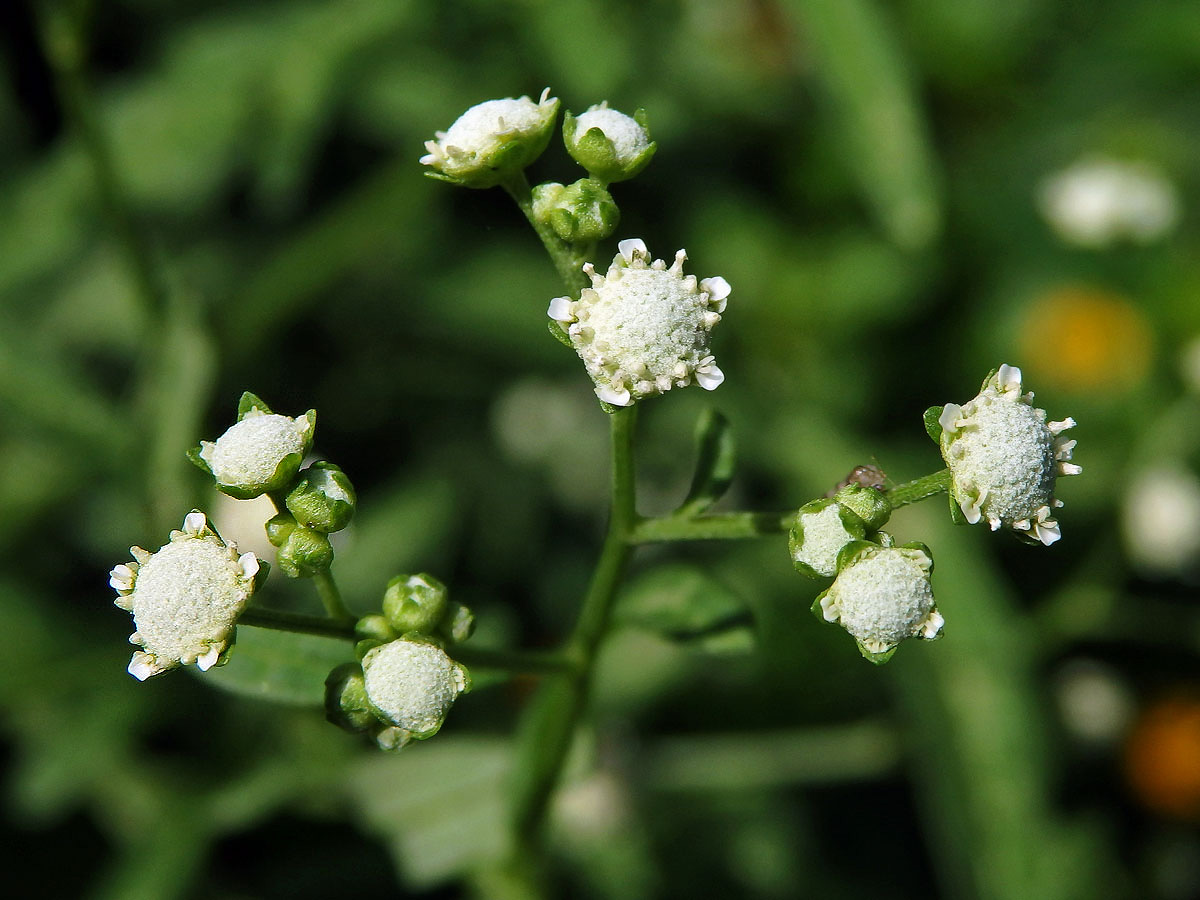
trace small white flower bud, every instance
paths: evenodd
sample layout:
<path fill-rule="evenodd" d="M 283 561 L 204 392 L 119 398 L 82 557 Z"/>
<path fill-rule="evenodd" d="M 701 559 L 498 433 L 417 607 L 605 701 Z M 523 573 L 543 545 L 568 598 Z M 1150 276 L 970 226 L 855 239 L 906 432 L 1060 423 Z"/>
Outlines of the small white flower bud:
<path fill-rule="evenodd" d="M 945 621 L 936 608 L 930 581 L 933 563 L 928 547 L 915 543 L 890 548 L 865 542 L 856 542 L 845 549 L 840 560 L 840 570 L 833 585 L 817 598 L 812 610 L 827 621 L 839 623 L 855 638 L 864 657 L 875 663 L 885 662 L 901 642 L 911 637 L 929 640 L 940 636 Z"/>
<path fill-rule="evenodd" d="M 865 526 L 861 518 L 845 506 L 832 499 L 817 499 L 800 508 L 790 532 L 789 543 L 793 561 L 798 571 L 811 578 L 827 578 L 836 575 L 838 554 L 848 543 L 865 538 Z"/>
<path fill-rule="evenodd" d="M 252 499 L 265 493 L 289 487 L 311 445 L 315 428 L 315 410 L 311 410 L 303 417 L 293 418 L 273 413 L 264 403 L 252 394 L 245 393 L 239 405 L 238 422 L 225 431 L 215 442 L 202 441 L 200 447 L 188 453 L 194 462 L 211 473 L 219 490 L 238 499 Z"/>
<path fill-rule="evenodd" d="M 470 686 L 466 670 L 433 644 L 402 639 L 369 649 L 362 658 L 367 698 L 381 718 L 413 739 L 425 739 L 437 732 L 454 700 Z"/>
<path fill-rule="evenodd" d="M 650 161 L 656 149 L 645 123 L 645 112 L 639 108 L 632 117 L 607 107 L 605 102 L 574 118 L 569 112 L 564 119 L 564 141 L 570 155 L 594 177 L 608 183 L 630 179 L 640 173 Z"/>

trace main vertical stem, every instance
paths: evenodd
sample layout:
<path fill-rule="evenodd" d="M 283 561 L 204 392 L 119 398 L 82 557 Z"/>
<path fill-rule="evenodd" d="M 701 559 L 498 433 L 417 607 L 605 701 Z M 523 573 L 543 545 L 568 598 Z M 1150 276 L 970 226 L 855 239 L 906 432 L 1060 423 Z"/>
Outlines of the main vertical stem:
<path fill-rule="evenodd" d="M 578 621 L 566 645 L 568 656 L 576 662 L 570 671 L 546 680 L 521 726 L 521 752 L 515 776 L 512 822 L 517 854 L 526 853 L 538 842 L 552 794 L 559 780 L 574 735 L 586 704 L 598 648 L 609 628 L 614 602 L 632 550 L 631 536 L 636 522 L 633 441 L 637 407 L 628 407 L 611 413 L 611 512 L 603 547 L 583 602 Z"/>

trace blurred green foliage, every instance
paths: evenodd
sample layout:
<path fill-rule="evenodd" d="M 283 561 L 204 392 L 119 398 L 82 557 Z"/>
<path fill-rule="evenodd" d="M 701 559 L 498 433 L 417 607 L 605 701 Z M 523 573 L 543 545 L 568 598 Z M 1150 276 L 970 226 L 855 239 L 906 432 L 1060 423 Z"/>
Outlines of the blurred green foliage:
<path fill-rule="evenodd" d="M 1180 371 L 1180 354 L 1200 333 L 1200 228 L 1196 219 L 1200 11 L 1192 0 L 1153 3 L 954 0 L 612 0 L 335 0 L 238 4 L 186 0 L 17 1 L 0 14 L 0 538 L 10 563 L 0 587 L 7 870 L 35 873 L 42 897 L 456 896 L 458 878 L 490 897 L 513 724 L 531 685 L 479 679 L 436 740 L 387 757 L 319 721 L 320 681 L 349 647 L 243 629 L 230 666 L 200 679 L 181 673 L 139 686 L 125 674 L 127 618 L 111 606 L 105 573 L 133 543 L 155 547 L 194 505 L 247 548 L 262 538 L 253 515 L 211 495 L 183 451 L 225 429 L 245 388 L 288 414 L 318 408 L 317 451 L 341 464 L 359 488 L 360 514 L 338 549 L 337 574 L 352 609 L 371 609 L 395 572 L 432 571 L 479 616 L 479 643 L 549 646 L 569 628 L 596 550 L 605 499 L 604 423 L 577 359 L 546 336 L 545 305 L 562 291 L 536 240 L 500 192 L 453 191 L 420 175 L 421 142 L 479 100 L 554 90 L 568 109 L 646 107 L 659 153 L 642 177 L 614 187 L 624 236 L 642 236 L 658 257 L 685 245 L 698 275 L 724 275 L 735 289 L 715 349 L 728 383 L 646 403 L 639 452 L 643 513 L 666 512 L 687 495 L 695 420 L 717 406 L 738 438 L 738 473 L 722 508 L 785 509 L 824 493 L 858 463 L 876 462 L 898 483 L 941 465 L 920 424 L 927 405 L 968 399 L 989 367 L 1018 364 L 1054 418 L 1075 416 L 1085 476 L 1064 485 L 1063 541 L 1048 550 L 949 524 L 939 501 L 895 515 L 896 537 L 930 543 L 947 636 L 876 669 L 807 612 L 817 588 L 791 570 L 785 540 L 644 549 L 597 678 L 592 726 L 581 739 L 553 821 L 556 886 L 563 897 L 696 897 L 1186 898 L 1200 894 L 1200 842 L 1188 825 L 1141 804 L 1122 779 L 1122 743 L 1131 721 L 1081 731 L 1070 674 L 1083 662 L 1134 709 L 1200 682 L 1196 560 L 1149 570 L 1121 540 L 1131 478 L 1161 465 L 1199 470 L 1200 410 Z M 1155 243 L 1084 250 L 1067 245 L 1038 214 L 1038 187 L 1048 175 L 1094 153 L 1148 162 L 1163 172 L 1183 207 L 1180 225 Z M 315 613 L 316 597 L 276 575 L 267 589 L 273 605 Z M 582 174 L 555 144 L 529 174 L 565 182 Z"/>

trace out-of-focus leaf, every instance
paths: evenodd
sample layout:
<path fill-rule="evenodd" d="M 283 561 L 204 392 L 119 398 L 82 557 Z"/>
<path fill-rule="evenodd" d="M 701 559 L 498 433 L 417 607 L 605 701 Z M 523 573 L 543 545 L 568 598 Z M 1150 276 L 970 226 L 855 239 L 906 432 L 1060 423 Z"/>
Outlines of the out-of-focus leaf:
<path fill-rule="evenodd" d="M 727 418 L 717 410 L 707 407 L 697 421 L 696 430 L 697 460 L 692 483 L 686 499 L 677 512 L 681 515 L 694 515 L 704 512 L 724 494 L 732 480 L 736 463 L 736 442 Z"/>
<path fill-rule="evenodd" d="M 874 0 L 789 0 L 783 7 L 792 11 L 813 47 L 816 58 L 816 73 L 833 101 L 863 193 L 871 203 L 880 222 L 894 241 L 908 248 L 924 248 L 936 238 L 941 226 L 941 208 L 936 186 L 936 167 L 927 136 L 927 127 L 915 96 L 911 73 L 889 23 Z"/>
<path fill-rule="evenodd" d="M 1105 895 L 1106 872 L 1089 833 L 1060 819 L 1049 806 L 1050 770 L 1043 723 L 1048 711 L 1039 703 L 1046 693 L 1037 689 L 1033 635 L 975 542 L 978 529 L 959 529 L 947 521 L 937 502 L 912 510 L 921 517 L 921 531 L 939 554 L 934 583 L 947 624 L 947 638 L 932 645 L 905 646 L 890 665 L 897 673 L 904 704 L 916 724 L 912 730 L 914 774 L 922 790 L 937 839 L 932 842 L 935 856 L 955 894 L 995 900 L 1072 900 Z"/>
<path fill-rule="evenodd" d="M 323 637 L 283 632 L 254 627 L 243 627 L 238 630 L 237 641 L 227 664 L 199 675 L 205 682 L 240 695 L 289 705 L 321 707 L 324 700 L 324 680 L 335 666 L 353 660 L 353 649 L 350 643 Z"/>
<path fill-rule="evenodd" d="M 416 743 L 393 755 L 379 755 L 365 761 L 350 779 L 350 793 L 367 825 L 386 840 L 400 874 L 412 887 L 427 888 L 499 860 L 507 847 L 508 832 L 507 785 L 511 763 L 510 741 L 495 738 L 442 736 L 426 744 Z"/>
<path fill-rule="evenodd" d="M 703 645 L 707 640 L 736 631 L 748 631 L 751 620 L 746 606 L 734 592 L 700 569 L 684 564 L 672 564 L 655 569 L 635 581 L 622 596 L 616 612 L 617 624 L 645 629 L 673 640 Z M 724 645 L 726 649 L 738 646 L 744 639 L 738 639 Z M 718 641 L 714 646 L 719 648 L 723 645 Z"/>

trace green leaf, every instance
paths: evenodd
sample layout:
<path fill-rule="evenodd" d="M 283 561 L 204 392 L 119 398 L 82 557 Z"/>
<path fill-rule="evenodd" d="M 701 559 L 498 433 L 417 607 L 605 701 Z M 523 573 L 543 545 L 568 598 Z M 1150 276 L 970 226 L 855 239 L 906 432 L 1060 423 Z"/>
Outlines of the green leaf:
<path fill-rule="evenodd" d="M 677 512 L 682 515 L 697 515 L 707 510 L 725 493 L 731 483 L 736 463 L 736 443 L 727 418 L 721 413 L 710 407 L 703 411 L 697 422 L 695 434 L 697 449 L 697 462 L 689 494 Z"/>
<path fill-rule="evenodd" d="M 383 837 L 406 884 L 418 888 L 428 888 L 499 860 L 507 848 L 509 829 L 506 789 L 512 764 L 511 745 L 506 739 L 444 736 L 427 745 L 414 744 L 395 755 L 379 755 L 368 760 L 351 775 L 350 792 L 369 828 Z"/>
<path fill-rule="evenodd" d="M 239 695 L 290 705 L 323 707 L 325 692 L 325 680 L 333 668 L 354 659 L 353 648 L 348 642 L 323 637 L 290 633 L 255 627 L 244 626 L 238 630 L 236 643 L 232 650 L 228 664 L 199 675 L 205 682 Z"/>
<path fill-rule="evenodd" d="M 844 133 L 847 154 L 865 196 L 885 230 L 898 245 L 914 249 L 926 247 L 936 238 L 941 226 L 940 200 L 936 188 L 935 163 L 913 81 L 896 32 L 874 0 L 791 0 L 782 7 L 792 9 L 816 59 L 815 75 L 823 82 Z"/>
<path fill-rule="evenodd" d="M 749 611 L 743 602 L 734 592 L 700 569 L 684 564 L 671 564 L 642 575 L 623 595 L 616 611 L 617 624 L 644 629 L 675 641 L 719 648 L 738 645 L 716 641 L 709 644 L 709 639 L 727 632 L 741 630 L 750 633 L 752 621 Z"/>
<path fill-rule="evenodd" d="M 931 439 L 936 443 L 940 444 L 940 440 L 943 430 L 940 422 L 940 418 L 944 409 L 944 406 L 934 406 L 927 409 L 923 414 L 924 426 Z"/>

